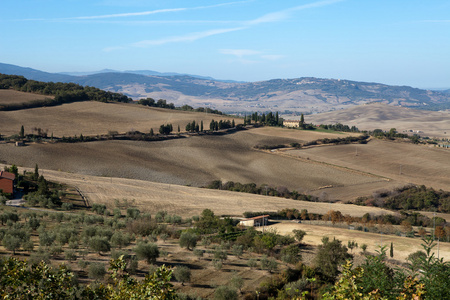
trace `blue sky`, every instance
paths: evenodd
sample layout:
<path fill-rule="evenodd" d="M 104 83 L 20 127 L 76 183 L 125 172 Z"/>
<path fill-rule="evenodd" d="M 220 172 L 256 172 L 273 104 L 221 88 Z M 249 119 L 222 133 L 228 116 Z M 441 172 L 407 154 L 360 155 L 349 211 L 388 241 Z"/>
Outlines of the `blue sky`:
<path fill-rule="evenodd" d="M 2 2 L 0 13 L 0 62 L 14 64 L 52 72 L 75 71 L 93 71 L 107 68 L 119 70 L 148 70 L 194 74 L 223 79 L 254 81 L 282 78 L 294 78 L 307 76 L 365 81 L 425 88 L 450 88 L 450 1 L 445 0 L 281 0 L 231 0 L 227 1 L 201 0 L 57 0 L 17 0 Z"/>

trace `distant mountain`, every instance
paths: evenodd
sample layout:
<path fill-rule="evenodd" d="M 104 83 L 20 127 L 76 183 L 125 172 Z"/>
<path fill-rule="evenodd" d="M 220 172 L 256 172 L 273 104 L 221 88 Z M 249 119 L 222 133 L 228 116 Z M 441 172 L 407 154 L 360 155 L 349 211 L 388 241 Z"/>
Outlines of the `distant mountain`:
<path fill-rule="evenodd" d="M 49 82 L 47 81 L 60 82 L 70 82 L 76 79 L 76 77 L 68 75 L 55 73 L 50 73 L 33 69 L 31 68 L 17 66 L 15 65 L 0 63 L 0 73 L 4 74 L 13 75 L 18 75 L 23 76 L 29 79 L 40 81 L 44 81 Z"/>
<path fill-rule="evenodd" d="M 164 77 L 171 76 L 188 76 L 209 80 L 217 80 L 213 78 L 205 76 L 185 74 L 175 73 L 176 72 L 163 73 L 155 71 L 149 70 L 129 70 L 121 71 L 110 69 L 104 69 L 99 71 L 81 72 L 61 72 L 57 74 L 59 74 L 75 76 L 82 76 L 98 74 L 109 73 L 120 73 L 124 74 L 126 73 L 143 75 L 150 76 L 160 76 Z M 232 82 L 234 81 L 226 80 L 220 80 L 218 81 Z"/>
<path fill-rule="evenodd" d="M 331 79 L 326 79 L 307 77 L 292 79 L 277 79 L 255 82 L 228 82 L 185 75 L 174 75 L 170 76 L 152 75 L 154 71 L 128 71 L 136 73 L 117 72 L 113 70 L 103 70 L 104 72 L 80 76 L 76 76 L 65 74 L 54 74 L 11 65 L 0 64 L 0 73 L 22 75 L 30 79 L 45 81 L 57 81 L 70 82 L 97 87 L 106 90 L 123 93 L 135 99 L 150 97 L 157 99 L 164 99 L 178 106 L 186 104 L 196 107 L 201 106 L 207 106 L 227 112 L 279 111 L 283 113 L 296 112 L 313 113 L 337 110 L 357 105 L 378 102 L 392 105 L 434 110 L 450 108 L 450 93 L 418 89 L 406 86 L 392 86 L 383 84 Z"/>

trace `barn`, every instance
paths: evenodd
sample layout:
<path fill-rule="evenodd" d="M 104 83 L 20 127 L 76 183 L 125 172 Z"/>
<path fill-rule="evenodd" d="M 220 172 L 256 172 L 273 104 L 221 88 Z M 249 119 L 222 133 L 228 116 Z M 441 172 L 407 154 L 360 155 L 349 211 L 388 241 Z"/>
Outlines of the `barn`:
<path fill-rule="evenodd" d="M 14 190 L 14 185 L 15 175 L 12 173 L 11 173 L 4 171 L 0 171 L 0 190 L 4 193 L 9 194 L 13 194 Z"/>
<path fill-rule="evenodd" d="M 241 220 L 239 224 L 245 226 L 253 226 L 251 227 L 258 226 L 263 226 L 268 224 L 268 221 L 269 215 L 261 215 L 263 216 L 258 216 Z"/>

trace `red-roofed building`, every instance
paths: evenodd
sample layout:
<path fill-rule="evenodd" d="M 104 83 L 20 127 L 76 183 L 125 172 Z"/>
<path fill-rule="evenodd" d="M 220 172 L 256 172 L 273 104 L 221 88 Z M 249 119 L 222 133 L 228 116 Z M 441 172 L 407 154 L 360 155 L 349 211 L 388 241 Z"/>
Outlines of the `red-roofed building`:
<path fill-rule="evenodd" d="M 0 190 L 4 193 L 9 194 L 13 194 L 14 189 L 14 185 L 15 175 L 12 173 L 11 173 L 4 171 L 0 171 Z"/>

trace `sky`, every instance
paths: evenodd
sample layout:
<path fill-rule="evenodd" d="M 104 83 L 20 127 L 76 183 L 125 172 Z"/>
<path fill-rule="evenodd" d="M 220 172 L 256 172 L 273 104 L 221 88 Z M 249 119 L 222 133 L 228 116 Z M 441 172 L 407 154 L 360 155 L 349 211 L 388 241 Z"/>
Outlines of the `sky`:
<path fill-rule="evenodd" d="M 244 81 L 258 81 L 281 78 L 313 77 L 343 79 L 427 88 L 450 88 L 450 0 L 232 0 L 54 0 L 4 0 L 0 10 L 0 62 L 52 72 L 96 71 L 101 69 L 128 70 L 149 70 L 210 76 L 218 79 Z"/>

